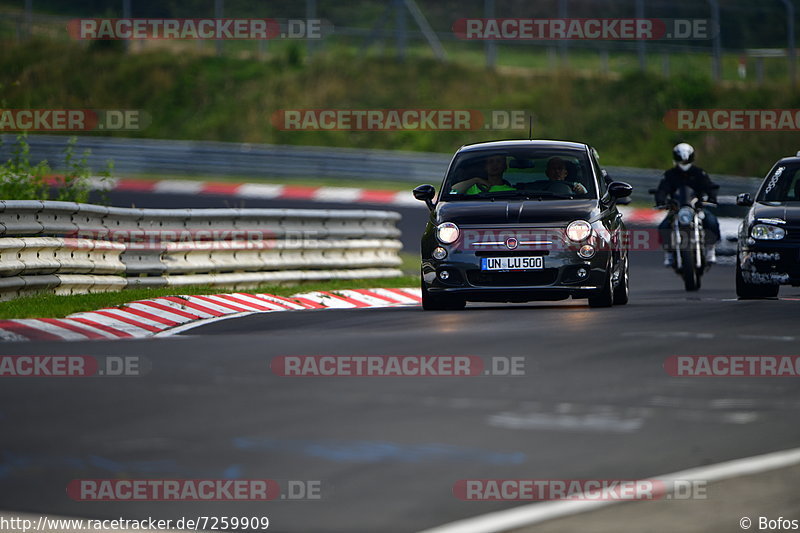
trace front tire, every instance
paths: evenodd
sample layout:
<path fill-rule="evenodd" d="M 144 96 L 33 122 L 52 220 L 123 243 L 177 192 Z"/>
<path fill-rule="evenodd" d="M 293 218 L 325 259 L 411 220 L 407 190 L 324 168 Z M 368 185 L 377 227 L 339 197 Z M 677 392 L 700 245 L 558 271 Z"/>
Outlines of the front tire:
<path fill-rule="evenodd" d="M 444 310 L 460 310 L 465 308 L 466 303 L 463 298 L 443 294 L 437 295 L 431 294 L 427 289 L 423 281 L 421 284 L 422 303 L 422 307 L 424 311 Z"/>
<path fill-rule="evenodd" d="M 627 255 L 623 264 L 618 286 L 614 288 L 613 297 L 613 305 L 626 305 L 629 301 L 629 267 Z"/>
<path fill-rule="evenodd" d="M 698 270 L 695 264 L 694 254 L 691 250 L 681 251 L 682 272 L 681 272 L 684 282 L 686 291 L 697 291 L 700 287 L 700 278 Z"/>
<path fill-rule="evenodd" d="M 779 285 L 759 284 L 754 284 L 746 282 L 743 277 L 737 254 L 736 267 L 736 294 L 739 299 L 756 299 L 777 297 L 779 290 Z"/>
<path fill-rule="evenodd" d="M 603 286 L 597 294 L 589 297 L 588 301 L 590 308 L 604 308 L 611 307 L 614 303 L 614 292 L 612 286 L 612 280 L 610 268 Z"/>

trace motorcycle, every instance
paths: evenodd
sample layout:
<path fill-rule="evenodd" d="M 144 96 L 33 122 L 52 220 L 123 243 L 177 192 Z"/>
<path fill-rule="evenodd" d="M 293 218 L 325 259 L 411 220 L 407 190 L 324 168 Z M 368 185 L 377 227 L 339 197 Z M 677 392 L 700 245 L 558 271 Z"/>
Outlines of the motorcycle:
<path fill-rule="evenodd" d="M 664 205 L 655 205 L 657 209 L 669 210 L 672 216 L 672 223 L 670 241 L 670 249 L 673 256 L 673 270 L 682 277 L 686 291 L 697 291 L 701 286 L 701 280 L 703 275 L 710 267 L 706 260 L 705 251 L 705 233 L 703 225 L 703 220 L 705 216 L 703 209 L 705 205 L 717 205 L 713 202 L 705 201 L 690 187 L 684 186 L 677 189 L 670 200 Z M 650 189 L 650 193 L 655 194 L 657 189 Z"/>

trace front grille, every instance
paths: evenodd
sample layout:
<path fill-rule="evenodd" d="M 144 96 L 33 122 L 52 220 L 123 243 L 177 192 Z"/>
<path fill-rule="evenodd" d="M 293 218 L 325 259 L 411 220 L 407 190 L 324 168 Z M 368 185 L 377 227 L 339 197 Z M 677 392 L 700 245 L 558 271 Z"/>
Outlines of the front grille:
<path fill-rule="evenodd" d="M 536 286 L 551 285 L 556 282 L 558 275 L 558 269 L 552 268 L 534 271 L 516 272 L 492 272 L 477 270 L 473 270 L 467 271 L 467 277 L 470 284 L 474 286 L 499 287 L 502 286 Z"/>

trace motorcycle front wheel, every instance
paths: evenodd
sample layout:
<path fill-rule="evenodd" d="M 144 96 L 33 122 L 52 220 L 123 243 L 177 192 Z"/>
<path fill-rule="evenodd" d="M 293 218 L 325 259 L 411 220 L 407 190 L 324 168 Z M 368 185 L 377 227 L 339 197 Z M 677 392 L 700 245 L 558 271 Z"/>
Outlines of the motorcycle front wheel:
<path fill-rule="evenodd" d="M 699 289 L 701 284 L 700 277 L 700 272 L 696 266 L 694 254 L 692 250 L 685 250 L 680 252 L 681 256 L 682 269 L 681 273 L 684 281 L 686 291 L 695 291 Z"/>

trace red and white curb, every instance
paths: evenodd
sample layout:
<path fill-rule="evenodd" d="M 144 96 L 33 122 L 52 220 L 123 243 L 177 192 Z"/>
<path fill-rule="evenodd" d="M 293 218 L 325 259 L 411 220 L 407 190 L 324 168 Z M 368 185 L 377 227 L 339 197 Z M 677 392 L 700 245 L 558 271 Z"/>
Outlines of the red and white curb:
<path fill-rule="evenodd" d="M 618 209 L 622 213 L 624 222 L 628 224 L 639 226 L 647 226 L 658 225 L 665 216 L 666 211 L 649 208 L 632 208 L 625 206 L 619 206 Z"/>
<path fill-rule="evenodd" d="M 320 202 L 355 204 L 374 204 L 386 206 L 411 207 L 425 208 L 425 204 L 413 198 L 411 191 L 400 191 L 339 187 L 302 186 L 262 183 L 211 182 L 184 180 L 105 179 L 100 178 L 91 178 L 92 187 L 99 190 L 128 191 L 154 193 L 166 193 L 200 195 L 222 195 L 236 198 L 302 200 Z M 639 225 L 657 224 L 665 214 L 660 210 L 644 208 L 629 208 L 621 205 L 620 210 L 623 214 L 626 222 Z"/>
<path fill-rule="evenodd" d="M 0 320 L 0 340 L 11 341 L 35 341 L 95 340 L 151 337 L 155 335 L 168 335 L 189 329 L 201 321 L 208 321 L 254 313 L 312 309 L 329 309 L 368 308 L 418 305 L 421 301 L 420 289 L 411 288 L 377 288 L 310 292 L 284 297 L 267 294 L 236 293 L 188 296 L 169 296 L 131 302 L 118 307 L 100 309 L 96 311 L 76 313 L 60 319 L 45 318 Z"/>
<path fill-rule="evenodd" d="M 93 189 L 101 190 L 202 195 L 221 195 L 237 198 L 299 200 L 322 202 L 368 204 L 425 207 L 424 204 L 414 199 L 410 189 L 406 191 L 399 191 L 342 187 L 308 186 L 262 183 L 208 182 L 201 181 L 179 180 L 106 179 L 92 177 L 91 182 Z"/>

